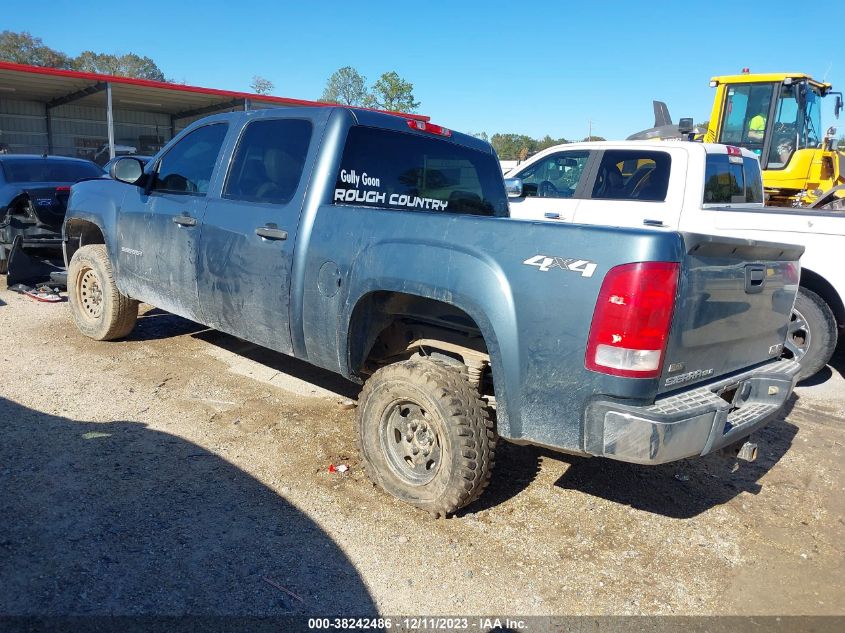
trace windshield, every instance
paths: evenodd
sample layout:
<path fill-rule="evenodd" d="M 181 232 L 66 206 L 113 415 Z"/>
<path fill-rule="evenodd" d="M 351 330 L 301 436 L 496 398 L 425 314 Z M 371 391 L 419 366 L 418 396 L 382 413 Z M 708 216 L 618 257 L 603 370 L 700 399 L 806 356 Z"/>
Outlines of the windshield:
<path fill-rule="evenodd" d="M 12 159 L 1 161 L 4 176 L 6 181 L 12 183 L 52 183 L 56 182 L 73 183 L 86 178 L 94 178 L 101 177 L 104 172 L 94 163 L 45 159 Z"/>
<path fill-rule="evenodd" d="M 775 113 L 775 122 L 772 133 L 772 139 L 768 156 L 768 168 L 781 168 L 786 166 L 795 150 L 818 147 L 821 140 L 819 132 L 821 126 L 820 103 L 821 97 L 811 88 L 807 89 L 802 83 L 782 87 Z"/>

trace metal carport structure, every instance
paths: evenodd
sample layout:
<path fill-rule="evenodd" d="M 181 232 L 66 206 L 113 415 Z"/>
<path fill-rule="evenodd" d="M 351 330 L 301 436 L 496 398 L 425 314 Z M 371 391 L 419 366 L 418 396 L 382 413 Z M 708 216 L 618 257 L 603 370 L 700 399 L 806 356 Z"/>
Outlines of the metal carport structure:
<path fill-rule="evenodd" d="M 191 122 L 202 116 L 218 112 L 293 106 L 326 106 L 321 102 L 82 72 L 0 62 L 0 141 L 10 153 L 44 153 L 91 158 L 103 162 L 117 153 L 153 153 Z M 426 116 L 402 114 L 407 117 L 428 120 Z"/>

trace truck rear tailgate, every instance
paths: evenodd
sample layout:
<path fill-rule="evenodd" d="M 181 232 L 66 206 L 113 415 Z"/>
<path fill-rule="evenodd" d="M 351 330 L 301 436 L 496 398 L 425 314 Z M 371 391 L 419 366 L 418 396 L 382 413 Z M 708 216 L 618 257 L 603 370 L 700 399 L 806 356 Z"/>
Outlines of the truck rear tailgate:
<path fill-rule="evenodd" d="M 683 233 L 686 254 L 678 290 L 678 297 L 658 390 L 661 394 L 745 369 L 780 356 L 797 290 L 800 276 L 798 261 L 804 249 L 800 246 Z"/>

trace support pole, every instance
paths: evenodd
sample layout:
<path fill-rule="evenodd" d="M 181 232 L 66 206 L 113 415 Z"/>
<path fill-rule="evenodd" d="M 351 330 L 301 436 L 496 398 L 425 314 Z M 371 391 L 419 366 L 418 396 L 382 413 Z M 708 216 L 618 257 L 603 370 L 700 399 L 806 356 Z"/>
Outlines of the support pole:
<path fill-rule="evenodd" d="M 52 119 L 51 112 L 51 108 L 47 107 L 45 109 L 46 122 L 47 140 L 47 154 L 54 154 L 53 129 Z"/>
<path fill-rule="evenodd" d="M 112 83 L 106 83 L 107 109 L 107 125 L 109 149 L 109 160 L 113 159 L 115 155 L 114 128 L 113 112 L 112 93 Z"/>

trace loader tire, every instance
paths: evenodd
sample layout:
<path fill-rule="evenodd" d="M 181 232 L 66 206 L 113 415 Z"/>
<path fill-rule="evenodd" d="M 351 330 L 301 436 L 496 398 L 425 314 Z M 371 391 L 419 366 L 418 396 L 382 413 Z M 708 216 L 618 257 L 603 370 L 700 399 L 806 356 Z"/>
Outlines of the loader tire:
<path fill-rule="evenodd" d="M 72 317 L 77 327 L 83 335 L 96 340 L 112 340 L 124 337 L 130 333 L 134 327 L 137 319 L 139 302 L 120 293 L 115 283 L 112 268 L 105 245 L 93 244 L 79 248 L 73 255 L 68 270 L 68 294 Z"/>
<path fill-rule="evenodd" d="M 838 336 L 837 323 L 830 307 L 815 293 L 801 286 L 798 292 L 790 322 L 785 346 L 787 353 L 801 364 L 799 380 L 807 379 L 825 367 L 835 351 Z"/>
<path fill-rule="evenodd" d="M 366 473 L 373 482 L 395 497 L 428 512 L 435 518 L 448 515 L 477 499 L 488 485 L 492 471 L 497 436 L 484 402 L 459 369 L 428 359 L 411 359 L 381 368 L 366 382 L 359 399 L 357 411 L 360 448 Z"/>

